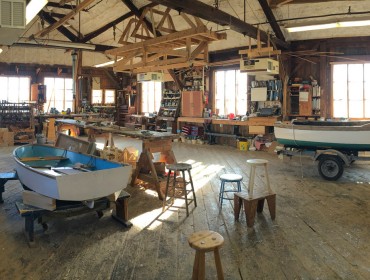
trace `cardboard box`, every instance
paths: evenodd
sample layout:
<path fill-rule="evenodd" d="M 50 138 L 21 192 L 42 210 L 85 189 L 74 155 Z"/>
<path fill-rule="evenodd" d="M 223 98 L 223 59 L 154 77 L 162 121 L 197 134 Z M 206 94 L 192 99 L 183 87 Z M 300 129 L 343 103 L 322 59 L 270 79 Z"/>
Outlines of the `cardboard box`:
<path fill-rule="evenodd" d="M 260 134 L 265 135 L 267 132 L 266 126 L 250 126 L 248 127 L 249 131 L 249 134 Z"/>
<path fill-rule="evenodd" d="M 14 146 L 14 132 L 10 132 L 9 133 L 8 128 L 0 128 L 0 146 L 3 147 L 10 146 Z"/>

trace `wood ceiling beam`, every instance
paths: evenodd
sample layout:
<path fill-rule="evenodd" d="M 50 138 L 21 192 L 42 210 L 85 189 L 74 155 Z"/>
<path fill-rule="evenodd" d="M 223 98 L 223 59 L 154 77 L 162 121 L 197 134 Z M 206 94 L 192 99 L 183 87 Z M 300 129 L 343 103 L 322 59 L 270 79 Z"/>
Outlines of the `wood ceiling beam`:
<path fill-rule="evenodd" d="M 87 34 L 82 38 L 81 42 L 85 42 L 89 41 L 98 36 L 119 23 L 128 18 L 134 15 L 135 14 L 131 11 L 127 13 L 109 23 L 103 26 L 98 29 Z"/>
<path fill-rule="evenodd" d="M 283 41 L 285 41 L 285 38 L 282 32 L 280 27 L 276 21 L 276 19 L 271 9 L 268 4 L 267 0 L 258 0 L 259 3 L 269 23 L 277 38 Z"/>
<path fill-rule="evenodd" d="M 66 28 L 63 26 L 59 26 L 57 29 L 58 31 L 71 41 L 74 42 L 78 42 L 78 37 Z M 39 14 L 39 16 L 43 18 L 45 21 L 51 25 L 55 24 L 57 21 L 45 11 L 41 10 Z"/>
<path fill-rule="evenodd" d="M 187 68 L 197 66 L 205 66 L 207 63 L 203 61 L 194 61 L 190 62 L 188 61 L 186 62 L 176 63 L 164 65 L 156 66 L 146 66 L 134 69 L 131 71 L 129 71 L 135 74 L 137 73 L 152 72 L 166 70 L 183 68 Z"/>
<path fill-rule="evenodd" d="M 52 31 L 56 29 L 61 26 L 79 12 L 81 11 L 89 5 L 96 0 L 85 0 L 77 6 L 76 5 L 76 9 L 73 10 L 69 13 L 63 18 L 46 28 L 35 34 L 35 36 L 38 36 L 43 37 L 48 34 Z"/>
<path fill-rule="evenodd" d="M 134 14 L 136 16 L 139 18 L 141 17 L 142 11 L 135 6 L 131 0 L 122 0 L 122 1 Z M 143 20 L 144 23 L 151 33 L 154 35 L 152 29 L 152 23 L 144 17 Z M 156 31 L 155 34 L 158 38 L 159 37 L 162 35 L 160 32 Z"/>
<path fill-rule="evenodd" d="M 148 0 L 174 9 L 180 12 L 183 12 L 224 26 L 227 25 L 233 30 L 246 36 L 256 39 L 258 29 L 254 26 L 247 23 L 227 13 L 220 10 L 214 8 L 208 5 L 196 0 Z M 284 49 L 289 49 L 290 44 L 278 38 L 271 38 L 271 41 L 275 43 L 277 47 Z M 261 39 L 264 43 L 268 41 L 268 36 L 266 32 L 261 32 Z"/>
<path fill-rule="evenodd" d="M 321 3 L 337 1 L 344 1 L 349 2 L 346 0 L 269 0 L 269 5 L 271 8 L 275 8 L 283 5 L 290 4 L 304 4 Z M 367 1 L 365 0 L 353 0 L 356 1 Z"/>
<path fill-rule="evenodd" d="M 65 9 L 72 10 L 76 8 L 76 6 L 71 4 L 65 5 L 60 5 L 60 3 L 52 2 L 49 1 L 46 6 L 49 7 L 56 8 Z"/>

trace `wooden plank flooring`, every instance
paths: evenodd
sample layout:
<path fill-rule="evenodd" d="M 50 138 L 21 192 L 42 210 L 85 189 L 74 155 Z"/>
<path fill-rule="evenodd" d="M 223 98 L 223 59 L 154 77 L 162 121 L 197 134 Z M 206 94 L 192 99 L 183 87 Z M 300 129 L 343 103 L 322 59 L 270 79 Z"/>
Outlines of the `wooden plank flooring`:
<path fill-rule="evenodd" d="M 191 279 L 195 251 L 188 246 L 187 236 L 196 231 L 207 229 L 219 232 L 225 239 L 225 244 L 220 251 L 225 279 L 370 279 L 370 168 L 367 162 L 357 163 L 346 169 L 342 178 L 336 182 L 325 181 L 318 176 L 316 163 L 307 158 L 279 159 L 276 155 L 265 152 L 242 152 L 229 147 L 174 143 L 174 150 L 177 160 L 193 164 L 192 174 L 196 189 L 197 208 L 190 207 L 191 211 L 188 218 L 184 208 L 171 207 L 165 213 L 161 213 L 162 202 L 157 198 L 155 191 L 136 186 L 125 189 L 132 194 L 128 211 L 134 226 L 129 230 L 114 221 L 107 212 L 100 220 L 94 213 L 77 217 L 50 221 L 48 230 L 44 233 L 40 225 L 36 226 L 36 248 L 28 248 L 23 233 L 23 221 L 16 211 L 15 201 L 21 200 L 21 184 L 17 181 L 8 182 L 3 196 L 6 203 L 0 204 L 0 279 Z M 232 200 L 224 200 L 222 211 L 218 203 L 219 181 L 218 176 L 224 173 L 237 173 L 243 175 L 242 189 L 246 189 L 249 171 L 245 161 L 250 158 L 264 158 L 269 160 L 270 183 L 277 194 L 277 218 L 272 222 L 266 205 L 262 214 L 258 214 L 253 228 L 247 228 L 243 212 L 238 222 L 234 221 Z M 0 151 L 0 172 L 11 171 L 14 165 L 11 155 L 13 147 L 2 147 Z M 216 279 L 216 271 L 212 253 L 206 253 L 206 279 Z M 131 146 L 141 147 L 136 141 L 126 142 L 124 137 L 116 137 L 115 142 L 118 147 Z M 257 170 L 257 186 L 263 188 L 264 174 Z M 182 201 L 178 200 L 175 205 L 181 206 Z"/>

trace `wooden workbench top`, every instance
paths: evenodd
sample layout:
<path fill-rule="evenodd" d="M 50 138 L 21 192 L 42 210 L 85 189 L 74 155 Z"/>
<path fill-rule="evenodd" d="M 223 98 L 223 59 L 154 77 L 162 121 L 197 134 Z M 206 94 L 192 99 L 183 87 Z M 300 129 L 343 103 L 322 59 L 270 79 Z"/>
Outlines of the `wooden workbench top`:
<path fill-rule="evenodd" d="M 281 117 L 279 116 L 272 116 L 270 117 L 251 117 L 249 118 L 245 121 L 234 120 L 224 119 L 202 118 L 180 117 L 178 118 L 178 122 L 203 123 L 206 121 L 211 121 L 212 124 L 232 125 L 245 126 L 273 126 L 275 122 L 281 119 Z"/>

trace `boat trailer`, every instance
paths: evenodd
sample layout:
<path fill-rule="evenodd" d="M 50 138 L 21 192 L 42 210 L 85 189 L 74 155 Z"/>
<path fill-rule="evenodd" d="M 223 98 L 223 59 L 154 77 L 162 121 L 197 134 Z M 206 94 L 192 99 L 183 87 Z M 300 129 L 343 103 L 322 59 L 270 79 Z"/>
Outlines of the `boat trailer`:
<path fill-rule="evenodd" d="M 40 208 L 25 204 L 19 201 L 15 202 L 18 211 L 21 216 L 25 218 L 25 233 L 28 244 L 31 248 L 35 245 L 34 236 L 34 225 L 35 221 L 42 225 L 44 231 L 48 230 L 47 221 L 57 217 L 71 217 L 95 211 L 100 219 L 103 215 L 103 211 L 106 210 L 111 209 L 111 202 L 107 196 L 94 201 L 93 209 L 88 207 L 82 202 L 70 201 L 63 201 L 57 200 L 56 209 L 52 211 Z M 119 196 L 115 202 L 115 209 L 113 208 L 112 218 L 113 218 L 128 228 L 132 226 L 132 224 L 128 218 L 128 199 L 130 198 L 130 194 L 122 190 Z M 18 180 L 17 172 L 7 172 L 5 173 L 0 173 L 0 203 L 4 202 L 2 194 L 5 190 L 5 184 L 11 180 Z"/>
<path fill-rule="evenodd" d="M 318 171 L 320 176 L 326 180 L 333 181 L 338 180 L 342 175 L 344 170 L 344 166 L 350 166 L 353 162 L 358 161 L 370 161 L 370 157 L 362 156 L 358 156 L 359 151 L 353 151 L 329 149 L 302 149 L 289 147 L 285 147 L 282 149 L 277 149 L 276 151 L 279 157 L 284 156 L 292 157 L 298 155 L 303 156 L 307 156 L 311 157 L 314 161 L 318 161 Z"/>

